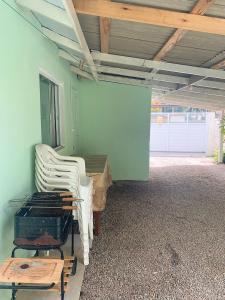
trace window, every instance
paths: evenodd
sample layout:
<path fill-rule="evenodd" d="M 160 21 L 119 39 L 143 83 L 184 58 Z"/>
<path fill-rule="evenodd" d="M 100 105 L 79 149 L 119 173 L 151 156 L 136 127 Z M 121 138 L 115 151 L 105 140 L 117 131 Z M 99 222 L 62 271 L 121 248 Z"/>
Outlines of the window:
<path fill-rule="evenodd" d="M 54 148 L 60 146 L 60 119 L 59 112 L 60 114 L 59 99 L 59 86 L 55 83 L 44 76 L 40 75 L 40 94 L 41 116 L 41 127 L 42 139 L 42 143 L 49 145 Z"/>
<path fill-rule="evenodd" d="M 169 117 L 170 119 L 170 123 L 186 123 L 187 121 L 187 114 L 185 113 L 181 113 L 175 112 L 177 113 L 171 113 Z"/>

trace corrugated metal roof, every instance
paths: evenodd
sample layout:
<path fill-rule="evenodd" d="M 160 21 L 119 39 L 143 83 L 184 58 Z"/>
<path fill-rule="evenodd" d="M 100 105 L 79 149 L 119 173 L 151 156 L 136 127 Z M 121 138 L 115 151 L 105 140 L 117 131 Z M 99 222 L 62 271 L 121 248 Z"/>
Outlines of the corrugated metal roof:
<path fill-rule="evenodd" d="M 166 42 L 166 41 L 174 31 L 175 30 L 170 28 L 164 27 L 151 25 L 132 22 L 116 20 L 112 20 L 111 25 L 110 35 L 124 37 L 137 40 L 153 42 L 161 44 L 161 43 Z"/>
<path fill-rule="evenodd" d="M 188 12 L 191 10 L 195 3 L 195 0 L 165 0 L 167 1 L 161 0 L 112 0 L 112 2 L 117 2 L 131 4 L 146 6 L 151 7 L 160 8 L 169 10 L 178 11 Z"/>
<path fill-rule="evenodd" d="M 225 1 L 223 0 L 216 0 L 213 6 L 209 8 L 205 15 L 218 17 L 225 18 Z"/>
<path fill-rule="evenodd" d="M 112 20 L 111 26 L 110 37 L 109 53 L 119 55 L 130 56 L 147 59 L 152 59 L 173 33 L 176 29 L 138 23 L 115 20 Z M 188 31 L 181 40 L 164 59 L 167 62 L 197 66 L 201 66 L 215 57 L 219 53 L 225 49 L 225 37 L 211 34 Z M 91 50 L 100 50 L 99 18 L 85 15 L 79 15 L 80 22 L 89 46 Z M 154 7 L 189 12 L 197 1 L 191 0 L 157 1 L 156 0 L 132 0 L 127 1 L 113 1 L 116 2 L 120 2 L 144 5 Z M 224 17 L 225 15 L 225 1 L 216 1 L 216 2 L 209 11 L 211 15 L 220 11 L 221 17 L 224 9 Z"/>
<path fill-rule="evenodd" d="M 196 1 L 194 0 L 142 0 L 112 0 L 112 2 L 118 2 L 123 3 L 140 5 L 145 6 L 152 7 L 169 10 L 183 12 L 190 12 L 196 3 Z M 205 15 L 219 17 L 225 18 L 225 1 L 223 0 L 216 0 L 214 4 L 210 7 Z"/>
<path fill-rule="evenodd" d="M 170 37 L 176 29 L 125 21 L 112 20 L 111 24 L 109 48 L 109 53 L 123 56 L 127 56 L 148 59 L 152 59 Z M 164 61 L 178 64 L 182 64 L 194 66 L 203 66 L 208 67 L 225 57 L 225 37 L 221 36 L 198 32 L 189 31 L 165 57 Z M 164 98 L 175 102 L 183 101 L 197 107 L 204 107 L 219 109 L 225 107 L 225 98 L 221 96 L 215 96 L 213 101 L 209 101 L 208 97 L 197 93 L 195 94 L 180 91 Z M 114 2 L 120 2 L 140 5 L 183 12 L 190 12 L 198 0 L 111 0 Z M 81 25 L 90 48 L 94 50 L 100 50 L 99 18 L 85 15 L 79 15 Z M 225 18 L 225 0 L 217 0 L 206 13 L 206 15 Z M 143 71 L 143 68 L 133 67 L 113 63 L 105 65 L 110 65 L 116 67 L 137 70 L 139 69 Z M 152 94 L 157 95 L 160 93 L 160 82 L 156 83 Z M 159 74 L 180 75 L 173 72 L 161 72 L 160 70 Z M 224 80 L 217 80 L 217 82 L 221 82 L 225 84 Z M 184 79 L 187 75 L 183 74 Z M 161 82 L 162 86 L 166 83 Z"/>
<path fill-rule="evenodd" d="M 177 29 L 132 22 L 112 20 L 111 25 L 109 47 L 109 53 L 117 55 L 141 58 L 146 59 L 152 59 L 173 33 Z M 213 64 L 225 58 L 225 37 L 211 34 L 189 31 L 185 35 L 167 55 L 164 59 L 164 61 L 178 64 L 209 67 Z M 213 96 L 214 80 L 216 88 L 221 88 L 215 83 L 225 84 L 225 80 L 206 78 L 211 81 L 211 86 L 207 87 L 210 95 L 208 96 L 187 91 L 180 91 L 170 94 L 176 87 L 176 82 L 165 82 L 158 80 L 153 80 L 153 89 L 154 95 L 161 95 L 162 92 L 169 93 L 165 97 L 165 101 L 184 102 L 197 107 L 203 106 L 218 109 L 225 108 L 225 96 Z M 111 1 L 135 4 L 164 9 L 183 12 L 190 12 L 197 0 L 113 0 Z M 90 50 L 100 50 L 100 29 L 98 17 L 83 15 L 79 15 L 79 20 L 85 37 Z M 78 41 L 72 28 L 67 27 L 41 15 L 34 13 L 41 25 L 73 41 Z M 217 0 L 208 11 L 206 15 L 225 18 L 225 0 Z M 122 65 L 115 63 L 101 63 L 104 65 L 131 70 L 151 72 L 153 70 L 145 68 L 126 65 Z M 191 78 L 190 74 L 180 74 L 175 72 L 163 71 L 159 71 L 158 75 L 164 75 L 181 76 L 185 79 Z M 63 5 L 62 0 L 44 0 L 63 9 Z M 58 44 L 58 47 L 65 50 L 75 56 L 79 55 L 68 48 Z M 142 77 L 141 82 L 146 82 Z M 133 77 L 124 77 L 124 79 Z"/>

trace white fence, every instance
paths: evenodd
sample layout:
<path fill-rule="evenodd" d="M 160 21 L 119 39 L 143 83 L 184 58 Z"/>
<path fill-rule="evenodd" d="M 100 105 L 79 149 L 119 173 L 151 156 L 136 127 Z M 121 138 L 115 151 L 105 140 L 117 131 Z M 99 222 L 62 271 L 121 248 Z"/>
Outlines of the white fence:
<path fill-rule="evenodd" d="M 151 113 L 151 127 L 150 150 L 158 152 L 203 152 L 212 155 L 214 150 L 213 146 L 211 144 L 215 145 L 217 136 L 216 130 L 215 119 L 215 113 Z"/>

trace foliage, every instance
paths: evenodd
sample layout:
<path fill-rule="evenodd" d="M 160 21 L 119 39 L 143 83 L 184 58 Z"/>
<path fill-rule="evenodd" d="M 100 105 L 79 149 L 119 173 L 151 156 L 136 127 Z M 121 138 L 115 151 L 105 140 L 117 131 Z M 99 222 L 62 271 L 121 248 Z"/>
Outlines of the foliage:
<path fill-rule="evenodd" d="M 219 153 L 218 155 L 219 151 L 217 150 L 215 150 L 214 153 L 213 157 L 215 162 L 218 163 L 218 159 Z M 225 163 L 225 152 L 223 152 L 223 163 Z"/>
<path fill-rule="evenodd" d="M 223 117 L 220 124 L 221 133 L 224 135 L 225 135 L 225 116 L 223 116 Z"/>

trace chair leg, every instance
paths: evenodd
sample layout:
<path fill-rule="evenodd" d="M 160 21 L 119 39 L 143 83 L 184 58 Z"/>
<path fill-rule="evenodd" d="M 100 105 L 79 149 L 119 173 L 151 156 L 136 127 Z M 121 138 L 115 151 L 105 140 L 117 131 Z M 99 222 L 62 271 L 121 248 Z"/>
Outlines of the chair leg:
<path fill-rule="evenodd" d="M 101 217 L 101 212 L 99 211 L 95 211 L 94 214 L 94 233 L 97 237 L 100 233 Z"/>
<path fill-rule="evenodd" d="M 93 240 L 93 213 L 92 213 L 90 218 L 88 226 L 89 226 L 89 236 L 90 240 Z"/>
<path fill-rule="evenodd" d="M 83 238 L 84 238 L 83 243 L 83 251 L 84 251 L 83 253 L 84 265 L 89 265 L 89 237 L 88 235 L 84 235 Z"/>
<path fill-rule="evenodd" d="M 16 300 L 16 296 L 17 290 L 12 290 L 12 296 L 11 300 Z M 15 285 L 14 283 L 13 285 Z"/>
<path fill-rule="evenodd" d="M 62 271 L 61 278 L 61 300 L 64 300 L 65 293 L 64 288 L 64 271 Z"/>
<path fill-rule="evenodd" d="M 83 247 L 83 253 L 84 261 L 84 265 L 88 265 L 89 263 L 89 231 L 88 224 L 89 218 L 87 213 L 84 212 L 86 212 L 84 203 L 82 206 L 81 204 L 81 209 L 80 209 L 78 218 L 80 233 L 81 242 Z"/>

